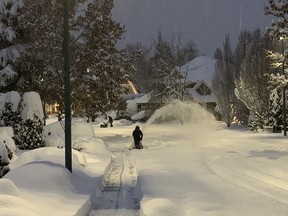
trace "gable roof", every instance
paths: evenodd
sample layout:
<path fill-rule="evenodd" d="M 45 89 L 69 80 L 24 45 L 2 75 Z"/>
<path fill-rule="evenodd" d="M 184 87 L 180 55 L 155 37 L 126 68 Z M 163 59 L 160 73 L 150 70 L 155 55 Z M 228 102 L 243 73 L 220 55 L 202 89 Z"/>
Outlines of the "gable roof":
<path fill-rule="evenodd" d="M 187 82 L 197 82 L 201 80 L 205 81 L 209 86 L 210 88 L 211 86 L 212 80 L 215 68 L 215 66 L 216 60 L 206 56 L 200 56 L 195 58 L 186 64 L 180 67 L 181 72 L 184 76 L 187 75 Z"/>
<path fill-rule="evenodd" d="M 216 100 L 215 96 L 211 91 L 211 94 L 209 95 L 200 95 L 198 91 L 196 90 L 203 84 L 211 90 L 210 86 L 203 80 L 201 80 L 192 88 L 188 88 L 187 90 L 189 94 L 190 95 L 191 95 L 196 102 L 201 103 L 216 102 Z"/>
<path fill-rule="evenodd" d="M 206 56 L 200 56 L 195 58 L 191 61 L 181 67 L 180 70 L 183 76 L 186 77 L 186 83 L 194 83 L 194 85 L 190 86 L 192 87 L 187 89 L 190 96 L 191 95 L 195 101 L 199 103 L 216 102 L 216 99 L 213 93 L 212 88 L 212 83 L 213 75 L 215 70 L 215 66 L 216 60 Z M 211 95 L 200 95 L 198 91 L 197 90 L 203 83 L 205 86 L 211 90 Z"/>

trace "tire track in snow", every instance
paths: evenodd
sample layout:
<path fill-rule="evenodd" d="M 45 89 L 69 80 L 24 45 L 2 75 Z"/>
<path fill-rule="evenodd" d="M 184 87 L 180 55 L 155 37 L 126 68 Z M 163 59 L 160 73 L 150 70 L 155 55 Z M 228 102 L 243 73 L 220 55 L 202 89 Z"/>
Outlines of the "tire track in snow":
<path fill-rule="evenodd" d="M 111 159 L 111 161 L 107 167 L 102 180 L 102 188 L 101 193 L 96 196 L 94 203 L 94 208 L 88 216 L 119 216 L 123 215 L 128 216 L 140 216 L 140 198 L 138 193 L 137 195 L 137 189 L 139 189 L 137 182 L 138 173 L 135 165 L 132 161 L 131 157 L 127 153 L 119 155 Z"/>
<path fill-rule="evenodd" d="M 236 169 L 231 169 L 222 165 L 215 163 L 215 161 L 211 161 L 207 160 L 206 162 L 207 164 L 215 174 L 225 179 L 230 182 L 246 189 L 262 195 L 266 197 L 279 202 L 288 206 L 288 192 L 286 188 L 282 186 L 278 185 L 266 176 L 257 175 L 251 171 L 247 170 L 246 171 L 245 173 L 240 171 L 236 171 Z"/>

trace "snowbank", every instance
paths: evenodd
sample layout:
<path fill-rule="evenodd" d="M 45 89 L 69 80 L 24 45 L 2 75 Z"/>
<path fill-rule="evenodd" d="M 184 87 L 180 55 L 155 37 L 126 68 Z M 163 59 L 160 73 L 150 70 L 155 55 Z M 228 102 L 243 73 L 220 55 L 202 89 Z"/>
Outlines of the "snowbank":
<path fill-rule="evenodd" d="M 106 150 L 106 148 L 103 141 L 95 136 L 94 130 L 93 128 L 89 123 L 73 122 L 71 126 L 72 138 L 72 147 L 79 150 L 93 152 L 102 151 Z M 63 148 L 65 145 L 65 126 L 63 121 L 59 121 L 52 123 L 44 127 L 44 131 L 43 133 L 47 148 L 48 147 L 52 147 Z"/>

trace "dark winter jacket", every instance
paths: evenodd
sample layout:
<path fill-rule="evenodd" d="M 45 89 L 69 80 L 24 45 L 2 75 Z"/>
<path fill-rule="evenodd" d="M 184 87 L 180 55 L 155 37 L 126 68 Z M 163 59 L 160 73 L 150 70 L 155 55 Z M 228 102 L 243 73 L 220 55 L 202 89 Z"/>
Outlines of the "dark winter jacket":
<path fill-rule="evenodd" d="M 108 122 L 111 123 L 113 122 L 113 120 L 111 116 L 108 116 Z"/>
<path fill-rule="evenodd" d="M 136 127 L 132 134 L 134 139 L 134 141 L 141 141 L 143 137 L 143 135 L 142 131 L 138 128 Z"/>

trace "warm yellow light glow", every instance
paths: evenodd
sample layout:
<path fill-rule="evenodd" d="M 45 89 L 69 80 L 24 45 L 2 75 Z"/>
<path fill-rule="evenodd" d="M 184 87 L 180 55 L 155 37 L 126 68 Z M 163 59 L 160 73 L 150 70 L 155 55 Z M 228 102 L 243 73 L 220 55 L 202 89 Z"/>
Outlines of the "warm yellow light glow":
<path fill-rule="evenodd" d="M 132 82 L 128 80 L 128 84 L 129 84 L 134 94 L 138 94 L 138 93 L 135 87 Z"/>

